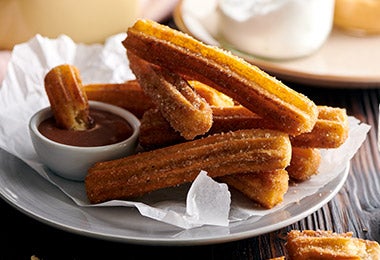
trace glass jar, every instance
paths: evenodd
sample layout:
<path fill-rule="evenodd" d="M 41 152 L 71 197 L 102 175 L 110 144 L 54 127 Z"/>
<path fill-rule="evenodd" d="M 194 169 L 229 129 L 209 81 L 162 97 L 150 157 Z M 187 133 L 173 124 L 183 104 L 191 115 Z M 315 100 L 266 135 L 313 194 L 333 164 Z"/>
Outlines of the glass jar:
<path fill-rule="evenodd" d="M 257 57 L 271 59 L 291 59 L 310 55 L 321 47 L 328 37 L 332 29 L 334 9 L 334 0 L 219 0 L 218 12 L 219 14 L 219 33 L 220 41 L 228 47 Z"/>
<path fill-rule="evenodd" d="M 101 43 L 108 37 L 114 34 L 122 32 L 126 32 L 128 26 L 132 24 L 138 16 L 139 6 L 138 0 L 114 0 L 112 1 L 104 0 L 0 0 L 0 49 L 12 49 L 14 45 L 28 40 L 36 34 L 54 38 L 61 34 L 65 34 L 71 37 L 74 41 L 84 43 Z"/>

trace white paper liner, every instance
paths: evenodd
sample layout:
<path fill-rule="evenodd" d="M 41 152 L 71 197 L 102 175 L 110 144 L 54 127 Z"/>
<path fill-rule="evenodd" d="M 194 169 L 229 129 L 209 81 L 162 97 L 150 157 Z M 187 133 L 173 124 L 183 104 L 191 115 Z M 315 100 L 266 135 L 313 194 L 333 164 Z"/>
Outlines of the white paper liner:
<path fill-rule="evenodd" d="M 322 162 L 318 173 L 309 180 L 291 187 L 285 196 L 284 202 L 270 210 L 266 210 L 255 206 L 251 201 L 242 196 L 234 196 L 232 201 L 227 185 L 217 183 L 209 177 L 203 170 L 192 184 L 159 191 L 142 197 L 140 201 L 112 201 L 95 205 L 90 205 L 87 199 L 83 183 L 66 180 L 54 174 L 41 163 L 34 150 L 28 130 L 28 122 L 32 115 L 40 109 L 49 105 L 44 88 L 43 79 L 46 73 L 52 68 L 60 64 L 67 63 L 78 66 L 84 83 L 118 83 L 135 78 L 129 68 L 124 48 L 121 42 L 127 35 L 119 34 L 108 39 L 104 45 L 87 45 L 75 44 L 71 39 L 64 35 L 54 39 L 45 38 L 38 35 L 26 43 L 14 47 L 6 76 L 0 88 L 0 102 L 2 106 L 0 113 L 0 147 L 24 161 L 43 177 L 59 188 L 80 207 L 100 207 L 119 206 L 136 207 L 142 215 L 163 222 L 186 229 L 207 225 L 228 226 L 229 223 L 249 219 L 257 219 L 300 201 L 304 197 L 314 194 L 321 188 L 339 175 L 359 148 L 365 139 L 370 127 L 353 117 L 349 117 L 350 127 L 349 137 L 345 144 L 337 149 L 322 150 Z"/>

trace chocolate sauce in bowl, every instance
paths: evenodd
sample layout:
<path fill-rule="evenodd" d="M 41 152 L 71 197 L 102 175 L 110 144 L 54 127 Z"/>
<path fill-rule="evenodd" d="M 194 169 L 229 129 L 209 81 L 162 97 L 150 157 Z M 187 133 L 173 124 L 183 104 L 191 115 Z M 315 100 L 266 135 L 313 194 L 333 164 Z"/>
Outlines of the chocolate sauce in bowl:
<path fill-rule="evenodd" d="M 39 132 L 49 139 L 56 142 L 68 145 L 84 147 L 104 146 L 120 142 L 130 137 L 133 132 L 131 125 L 123 118 L 115 114 L 97 109 L 91 109 L 90 116 L 95 120 L 95 126 L 89 130 L 79 131 L 63 129 L 56 126 L 54 117 L 50 117 L 43 121 L 41 123 L 38 127 Z"/>

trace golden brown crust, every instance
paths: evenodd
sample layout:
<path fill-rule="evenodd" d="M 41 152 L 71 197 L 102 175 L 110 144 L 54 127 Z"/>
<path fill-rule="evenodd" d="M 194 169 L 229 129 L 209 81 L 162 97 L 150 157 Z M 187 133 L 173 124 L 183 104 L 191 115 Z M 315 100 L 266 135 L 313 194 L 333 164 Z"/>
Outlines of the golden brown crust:
<path fill-rule="evenodd" d="M 325 106 L 318 106 L 318 111 L 319 111 L 317 123 L 315 125 L 312 131 L 308 133 L 304 133 L 294 137 L 291 137 L 292 144 L 295 146 L 302 147 L 327 148 L 336 148 L 343 144 L 346 140 L 348 136 L 349 128 L 348 121 L 348 117 L 345 109 L 333 107 Z"/>
<path fill-rule="evenodd" d="M 236 189 L 252 200 L 257 203 L 261 206 L 268 209 L 272 208 L 277 205 L 283 201 L 284 196 L 288 189 L 288 185 L 289 177 L 287 171 L 283 169 L 279 170 L 264 172 L 257 172 L 229 175 L 218 178 L 218 180 L 227 184 L 227 185 Z"/>
<path fill-rule="evenodd" d="M 135 115 L 139 118 L 143 117 L 144 112 L 154 107 L 152 100 L 143 92 L 140 86 L 136 80 L 131 80 L 124 83 L 117 84 L 117 83 L 92 84 L 84 85 L 83 88 L 86 93 L 89 100 L 101 101 L 107 103 L 121 107 L 129 111 Z"/>
<path fill-rule="evenodd" d="M 93 121 L 89 114 L 89 106 L 86 94 L 83 90 L 79 71 L 75 66 L 64 64 L 52 68 L 46 75 L 44 79 L 45 88 L 56 123 L 60 128 L 75 130 L 85 130 L 91 128 L 93 124 Z"/>
<path fill-rule="evenodd" d="M 130 62 L 130 66 L 145 93 L 149 96 L 165 118 L 175 130 L 179 132 L 186 140 L 192 140 L 197 136 L 205 134 L 210 128 L 212 124 L 212 110 L 208 103 L 195 92 L 193 88 L 180 76 L 165 69 L 154 66 L 144 61 L 128 51 L 128 55 Z"/>
<path fill-rule="evenodd" d="M 380 259 L 380 245 L 376 242 L 357 238 L 353 238 L 351 232 L 340 234 L 334 233 L 331 231 L 327 231 L 317 230 L 319 231 L 307 230 L 301 231 L 293 230 L 288 233 L 286 248 L 290 260 L 331 259 L 341 260 L 362 259 L 373 260 Z"/>
<path fill-rule="evenodd" d="M 278 169 L 283 169 L 289 164 L 291 155 L 291 147 L 288 135 L 275 131 L 253 129 L 255 130 L 244 130 L 222 134 L 218 134 L 200 139 L 163 148 L 141 153 L 117 160 L 105 162 L 99 162 L 89 169 L 85 182 L 86 192 L 91 203 L 97 203 L 113 199 L 122 199 L 139 196 L 151 191 L 193 181 L 201 170 L 207 171 L 209 176 L 213 178 L 231 174 L 235 174 L 247 172 L 270 171 Z"/>
<path fill-rule="evenodd" d="M 219 107 L 228 107 L 235 106 L 235 102 L 236 103 L 233 99 L 226 95 L 207 85 L 200 82 L 193 80 L 188 81 L 188 82 L 190 86 L 191 85 L 199 95 L 205 99 L 210 106 Z"/>
<path fill-rule="evenodd" d="M 290 178 L 297 181 L 304 181 L 308 179 L 313 175 L 317 174 L 319 166 L 321 161 L 321 157 L 320 150 L 313 148 L 308 148 L 298 147 L 292 146 L 292 157 L 290 165 L 286 169 L 288 172 Z"/>
<path fill-rule="evenodd" d="M 274 78 L 252 65 L 218 48 L 205 45 L 191 37 L 185 34 L 149 20 L 138 20 L 133 26 L 128 29 L 128 37 L 122 42 L 127 50 L 147 61 L 184 75 L 189 78 L 202 82 L 229 96 L 244 106 L 270 121 L 285 132 L 295 135 L 304 132 L 311 131 L 316 121 L 318 112 L 315 104 L 305 96 L 289 88 Z"/>
<path fill-rule="evenodd" d="M 297 147 L 314 148 L 334 148 L 338 147 L 347 139 L 348 131 L 347 115 L 344 109 L 329 107 L 325 107 L 317 106 L 321 113 L 321 119 L 318 119 L 313 130 L 309 133 L 302 134 L 294 137 L 290 137 L 293 146 Z M 256 114 L 241 106 L 234 106 L 232 107 L 212 107 L 213 113 L 213 124 L 207 134 L 211 134 L 230 131 L 235 131 L 241 129 L 248 129 L 255 128 L 279 130 L 267 120 L 262 118 Z M 141 126 L 140 137 L 141 145 L 148 149 L 156 147 L 160 147 L 184 141 L 176 132 L 167 125 L 168 124 L 158 112 L 151 111 L 142 119 Z M 326 116 L 326 111 L 329 111 L 330 118 Z"/>

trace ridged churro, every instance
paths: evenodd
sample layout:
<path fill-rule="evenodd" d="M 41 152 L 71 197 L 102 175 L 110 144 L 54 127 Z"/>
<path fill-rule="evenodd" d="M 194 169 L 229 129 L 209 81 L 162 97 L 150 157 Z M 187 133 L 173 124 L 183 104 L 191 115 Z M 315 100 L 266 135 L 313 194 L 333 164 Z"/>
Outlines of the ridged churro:
<path fill-rule="evenodd" d="M 289 178 L 288 174 L 286 170 L 280 169 L 282 170 L 278 170 L 266 172 L 255 172 L 240 174 L 229 175 L 218 178 L 218 181 L 224 182 L 229 186 L 235 188 L 253 201 L 257 203 L 261 206 L 268 209 L 272 208 L 282 202 L 284 198 L 284 196 L 288 189 L 288 184 Z"/>
<path fill-rule="evenodd" d="M 91 128 L 93 124 L 93 121 L 89 113 L 89 106 L 86 94 L 83 90 L 79 70 L 74 66 L 68 64 L 64 64 L 52 68 L 46 75 L 44 79 L 45 88 L 50 104 L 57 126 L 64 129 L 77 130 L 85 130 Z"/>
<path fill-rule="evenodd" d="M 98 83 L 83 85 L 83 88 L 86 93 L 88 100 L 92 100 L 99 101 L 115 105 L 123 108 L 131 112 L 139 118 L 141 118 L 146 111 L 155 107 L 151 99 L 143 90 L 137 80 L 129 80 L 123 83 Z M 234 106 L 235 102 L 231 98 L 216 90 L 198 81 L 190 80 L 192 81 L 188 81 L 189 85 L 211 106 L 220 107 Z"/>
<path fill-rule="evenodd" d="M 167 70 L 150 64 L 134 55 L 128 51 L 130 66 L 145 93 L 149 96 L 165 118 L 175 130 L 179 132 L 186 140 L 192 140 L 197 136 L 205 134 L 210 128 L 212 124 L 212 112 L 211 108 L 207 102 L 197 94 L 187 81 L 178 75 Z"/>
<path fill-rule="evenodd" d="M 315 148 L 334 148 L 338 147 L 347 139 L 348 133 L 348 118 L 344 109 L 324 106 L 318 106 L 318 110 L 321 111 L 315 126 L 311 132 L 295 136 L 289 136 L 293 146 Z M 232 107 L 212 107 L 213 113 L 213 124 L 208 133 L 209 134 L 232 131 L 243 129 L 259 128 L 266 129 L 279 130 L 267 120 L 241 106 L 234 106 Z M 169 127 L 167 123 L 158 111 L 153 110 L 146 113 L 142 119 L 141 123 L 140 140 L 142 147 L 149 148 L 161 147 L 172 144 L 185 141 L 174 130 Z"/>
<path fill-rule="evenodd" d="M 85 184 L 87 195 L 91 203 L 98 203 L 109 200 L 136 197 L 155 190 L 193 181 L 201 170 L 207 171 L 209 176 L 214 178 L 226 175 L 250 172 L 259 172 L 283 169 L 289 164 L 291 156 L 291 146 L 288 135 L 277 131 L 253 129 L 214 135 L 192 141 L 133 155 L 122 159 L 97 163 L 89 170 L 85 180 Z"/>
<path fill-rule="evenodd" d="M 380 245 L 375 241 L 366 240 L 357 238 L 353 238 L 351 232 L 339 234 L 328 231 L 317 230 L 319 231 L 307 230 L 301 231 L 293 230 L 287 234 L 287 241 L 285 245 L 290 260 L 328 259 L 345 260 L 350 259 L 358 259 L 356 260 L 364 259 L 371 260 L 380 259 Z"/>
<path fill-rule="evenodd" d="M 128 51 L 151 63 L 161 66 L 178 73 L 189 79 L 196 80 L 208 85 L 225 94 L 242 105 L 270 121 L 284 132 L 294 135 L 311 131 L 317 119 L 318 112 L 315 104 L 305 96 L 293 90 L 256 67 L 233 55 L 216 47 L 208 46 L 183 33 L 149 20 L 138 20 L 133 26 L 128 29 L 127 36 L 123 43 Z"/>
<path fill-rule="evenodd" d="M 343 144 L 346 139 L 347 139 L 349 130 L 348 117 L 345 109 L 333 107 L 325 106 L 318 106 L 318 111 L 319 111 L 317 123 L 315 125 L 312 131 L 308 133 L 304 133 L 294 137 L 291 137 L 292 144 L 295 146 L 302 147 L 327 148 L 336 148 Z"/>
<path fill-rule="evenodd" d="M 193 80 L 189 80 L 191 81 L 188 81 L 189 85 L 193 87 L 198 94 L 205 99 L 210 106 L 219 107 L 228 107 L 235 106 L 236 102 L 233 99 L 219 91 L 204 84 L 198 81 Z"/>
<path fill-rule="evenodd" d="M 99 84 L 101 83 L 84 85 L 83 88 L 87 95 L 87 98 L 90 100 L 100 101 L 121 107 L 127 110 L 135 115 L 140 119 L 146 110 L 155 107 L 151 99 L 144 93 L 139 84 L 136 80 L 131 80 L 124 83 L 109 83 Z"/>
<path fill-rule="evenodd" d="M 320 150 L 315 148 L 307 148 L 292 146 L 292 158 L 290 164 L 286 169 L 288 171 L 289 177 L 293 180 L 300 181 L 304 181 L 308 179 L 313 175 L 317 174 L 319 166 L 321 161 L 321 157 Z"/>

